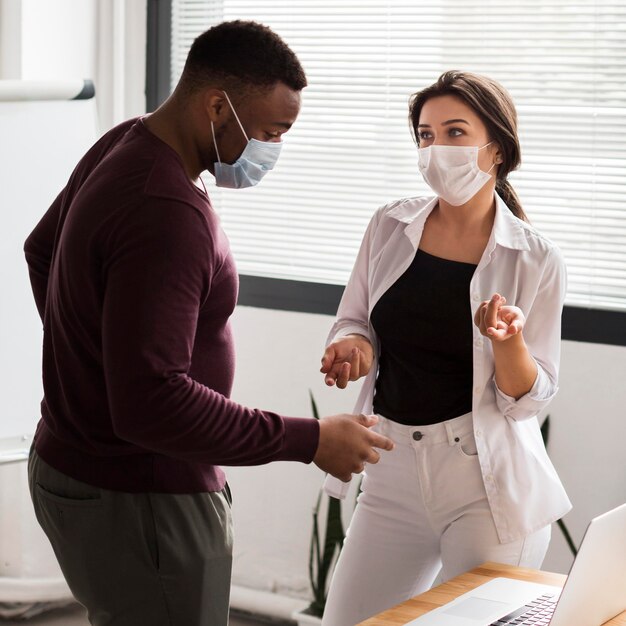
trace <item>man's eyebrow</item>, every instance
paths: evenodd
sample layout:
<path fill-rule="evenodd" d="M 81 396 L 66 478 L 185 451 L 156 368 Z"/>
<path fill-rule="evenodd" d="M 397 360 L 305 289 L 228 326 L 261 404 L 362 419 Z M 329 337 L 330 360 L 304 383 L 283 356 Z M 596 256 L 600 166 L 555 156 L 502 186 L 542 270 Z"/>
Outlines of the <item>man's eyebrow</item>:
<path fill-rule="evenodd" d="M 291 129 L 292 123 L 282 122 L 275 122 L 271 125 L 275 126 L 279 126 L 284 128 L 287 130 Z"/>
<path fill-rule="evenodd" d="M 469 125 L 469 122 L 461 118 L 454 118 L 456 119 L 451 119 L 444 122 L 443 121 L 441 125 L 446 126 L 455 123 L 464 123 Z M 430 124 L 418 124 L 418 128 L 424 127 L 429 128 L 430 128 Z"/>

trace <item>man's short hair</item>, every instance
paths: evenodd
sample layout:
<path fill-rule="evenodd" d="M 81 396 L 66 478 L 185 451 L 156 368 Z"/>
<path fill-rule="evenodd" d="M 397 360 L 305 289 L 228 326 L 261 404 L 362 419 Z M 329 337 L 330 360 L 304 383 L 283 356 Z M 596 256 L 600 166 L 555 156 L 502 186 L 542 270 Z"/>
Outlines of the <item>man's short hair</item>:
<path fill-rule="evenodd" d="M 208 85 L 218 85 L 222 88 L 241 91 L 251 88 L 270 88 L 280 81 L 295 91 L 301 91 L 307 84 L 305 73 L 296 55 L 279 36 L 266 26 L 253 21 L 236 20 L 221 23 L 211 28 L 196 38 L 191 47 L 181 77 L 181 83 L 187 90 L 194 91 Z"/>

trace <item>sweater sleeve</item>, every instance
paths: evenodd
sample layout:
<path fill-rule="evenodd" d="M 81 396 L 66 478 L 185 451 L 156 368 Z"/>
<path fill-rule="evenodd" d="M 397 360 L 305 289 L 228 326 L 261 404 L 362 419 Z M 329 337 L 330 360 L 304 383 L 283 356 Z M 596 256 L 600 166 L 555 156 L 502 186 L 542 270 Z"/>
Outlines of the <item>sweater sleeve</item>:
<path fill-rule="evenodd" d="M 55 238 L 59 222 L 64 191 L 60 193 L 29 236 L 24 245 L 24 251 L 28 267 L 31 286 L 38 312 L 42 322 L 44 318 L 49 272 L 53 253 Z"/>
<path fill-rule="evenodd" d="M 105 263 L 102 341 L 104 372 L 113 427 L 118 437 L 150 450 L 177 458 L 222 465 L 254 465 L 280 460 L 312 461 L 318 445 L 319 426 L 316 420 L 283 417 L 271 412 L 247 408 L 191 378 L 189 374 L 199 311 L 202 303 L 211 296 L 211 280 L 217 264 L 212 236 L 203 215 L 185 204 L 151 198 L 150 205 L 142 207 L 118 228 Z"/>

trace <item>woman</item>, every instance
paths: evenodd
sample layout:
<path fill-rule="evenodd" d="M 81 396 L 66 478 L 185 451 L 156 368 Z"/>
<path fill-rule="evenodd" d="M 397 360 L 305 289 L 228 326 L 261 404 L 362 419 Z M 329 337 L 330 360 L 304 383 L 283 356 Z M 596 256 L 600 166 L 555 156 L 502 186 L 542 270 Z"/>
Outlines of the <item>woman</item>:
<path fill-rule="evenodd" d="M 506 176 L 521 163 L 515 109 L 509 95 L 496 81 L 470 73 L 450 71 L 410 99 L 410 120 L 419 150 L 419 169 L 436 196 L 401 200 L 380 208 L 369 224 L 321 363 L 327 384 L 345 388 L 348 382 L 366 376 L 356 410 L 381 416 L 376 429 L 394 440 L 395 450 L 382 455 L 377 466 L 367 466 L 361 493 L 331 585 L 323 622 L 324 626 L 351 626 L 430 587 L 441 568 L 445 580 L 489 560 L 534 568 L 540 567 L 550 541 L 550 524 L 572 508 L 545 450 L 536 417 L 557 392 L 561 313 L 567 276 L 559 249 L 531 227 Z M 344 497 L 347 485 L 329 477 L 325 487 L 332 496 Z"/>

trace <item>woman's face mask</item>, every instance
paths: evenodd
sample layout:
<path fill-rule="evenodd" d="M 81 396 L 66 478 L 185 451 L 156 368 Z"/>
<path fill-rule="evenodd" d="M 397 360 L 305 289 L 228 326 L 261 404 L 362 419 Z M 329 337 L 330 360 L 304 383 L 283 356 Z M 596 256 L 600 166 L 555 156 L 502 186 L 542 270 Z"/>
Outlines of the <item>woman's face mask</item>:
<path fill-rule="evenodd" d="M 214 163 L 214 173 L 216 185 L 223 188 L 240 189 L 250 187 L 259 183 L 266 173 L 274 168 L 282 148 L 282 142 L 263 142 L 253 138 L 249 139 L 238 117 L 226 92 L 224 93 L 238 124 L 248 143 L 239 157 L 233 164 L 222 163 L 218 151 L 213 122 L 211 124 L 213 139 L 218 161 Z"/>
<path fill-rule="evenodd" d="M 469 201 L 491 178 L 490 173 L 495 164 L 486 172 L 481 170 L 478 164 L 478 151 L 488 146 L 494 142 L 490 142 L 481 147 L 475 146 L 462 146 L 434 145 L 418 149 L 418 166 L 425 181 L 437 196 L 454 206 L 460 206 Z"/>

